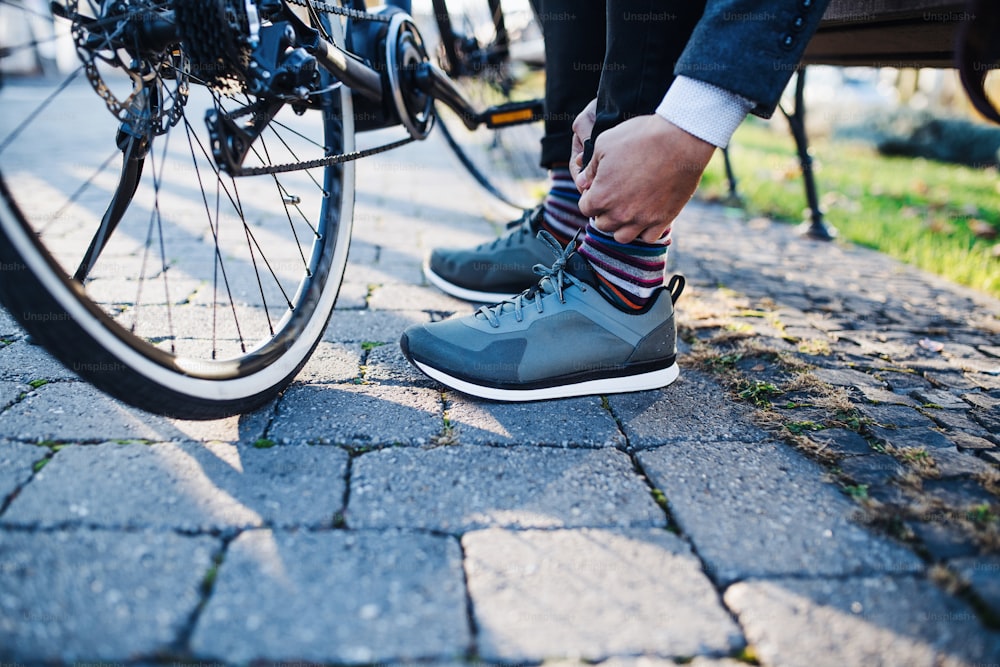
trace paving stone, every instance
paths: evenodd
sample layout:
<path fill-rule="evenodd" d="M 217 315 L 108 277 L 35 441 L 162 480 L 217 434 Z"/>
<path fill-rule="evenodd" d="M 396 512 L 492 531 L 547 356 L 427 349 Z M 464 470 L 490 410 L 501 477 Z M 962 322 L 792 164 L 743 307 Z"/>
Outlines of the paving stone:
<path fill-rule="evenodd" d="M 369 300 L 369 307 L 373 310 L 411 310 L 416 306 L 423 310 L 430 310 L 463 314 L 473 313 L 473 306 L 469 302 L 457 299 L 440 291 L 436 288 L 424 287 L 413 285 L 389 285 L 376 287 L 373 291 Z"/>
<path fill-rule="evenodd" d="M 341 284 L 336 303 L 336 310 L 365 310 L 368 306 L 367 301 L 370 289 L 368 284 L 345 279 L 345 281 Z M 358 275 L 358 267 L 354 266 L 357 263 L 352 261 L 348 265 L 346 272 L 347 276 L 353 277 Z"/>
<path fill-rule="evenodd" d="M 930 454 L 935 463 L 935 467 L 942 479 L 966 476 L 973 476 L 992 472 L 992 466 L 969 453 L 962 453 L 952 450 L 936 450 Z"/>
<path fill-rule="evenodd" d="M 3 524 L 48 527 L 74 523 L 118 528 L 153 527 L 192 531 L 225 530 L 266 524 L 281 526 L 332 526 L 334 514 L 342 509 L 348 455 L 338 448 L 298 445 L 259 449 L 222 443 L 138 444 L 125 445 L 109 444 L 86 446 L 68 446 L 61 449 L 12 503 L 2 518 Z"/>
<path fill-rule="evenodd" d="M 916 521 L 907 524 L 914 534 L 919 543 L 922 550 L 935 562 L 940 562 L 951 559 L 978 555 L 979 547 L 971 540 L 966 532 L 949 523 Z"/>
<path fill-rule="evenodd" d="M 382 384 L 389 384 L 405 386 L 421 386 L 441 390 L 441 385 L 428 377 L 418 370 L 406 360 L 398 344 L 390 343 L 370 349 L 366 362 L 365 377 L 366 381 Z"/>
<path fill-rule="evenodd" d="M 0 336 L 7 338 L 16 338 L 24 335 L 23 329 L 17 323 L 14 319 L 4 307 L 0 306 Z"/>
<path fill-rule="evenodd" d="M 939 409 L 927 409 L 923 412 L 948 431 L 947 435 L 951 436 L 953 431 L 981 438 L 985 438 L 989 436 L 989 431 L 984 428 L 970 418 L 971 411 L 967 410 L 963 411 Z"/>
<path fill-rule="evenodd" d="M 930 404 L 946 410 L 968 410 L 969 405 L 954 393 L 946 390 L 934 389 L 929 390 L 917 390 L 912 393 L 912 396 L 923 404 Z"/>
<path fill-rule="evenodd" d="M 257 530 L 243 533 L 230 546 L 218 574 L 213 592 L 199 619 L 190 643 L 195 657 L 238 663 L 254 661 L 307 661 L 317 663 L 366 663 L 455 658 L 464 655 L 472 638 L 467 620 L 461 550 L 453 538 L 402 532 L 277 532 Z"/>
<path fill-rule="evenodd" d="M 49 450 L 38 446 L 0 440 L 0 508 L 4 502 L 17 488 L 31 477 L 33 470 L 33 465 L 44 458 L 49 454 Z"/>
<path fill-rule="evenodd" d="M 969 479 L 955 479 L 935 480 L 924 480 L 922 485 L 924 493 L 952 508 L 963 511 L 974 505 L 997 503 L 997 498 L 991 494 L 978 483 Z"/>
<path fill-rule="evenodd" d="M 869 402 L 878 404 L 883 403 L 889 404 L 904 405 L 912 407 L 919 407 L 920 403 L 908 395 L 887 390 L 872 386 L 863 386 L 856 389 Z"/>
<path fill-rule="evenodd" d="M 924 372 L 925 377 L 935 385 L 947 388 L 952 391 L 973 391 L 982 388 L 982 382 L 978 378 L 983 376 L 977 376 L 955 371 L 951 372 L 940 372 L 930 369 Z"/>
<path fill-rule="evenodd" d="M 790 575 L 809 576 L 921 569 L 921 563 L 909 551 L 871 533 L 848 520 L 856 507 L 832 486 L 822 481 L 823 472 L 817 465 L 781 444 L 770 442 L 736 443 L 706 443 L 695 441 L 664 446 L 637 456 L 652 483 L 666 495 L 672 517 L 690 539 L 714 579 L 721 583 L 749 577 Z"/>
<path fill-rule="evenodd" d="M 40 346 L 32 344 L 25 339 L 20 339 L 0 349 L 0 378 L 12 379 L 25 383 L 35 380 L 71 380 L 78 379 L 77 374 L 63 365 L 49 354 Z"/>
<path fill-rule="evenodd" d="M 355 342 L 359 343 L 374 342 L 394 343 L 398 341 L 404 329 L 413 324 L 426 322 L 430 319 L 427 313 L 420 311 L 403 311 L 335 310 L 323 338 L 327 341 L 340 343 Z"/>
<path fill-rule="evenodd" d="M 722 388 L 709 377 L 700 372 L 683 369 L 679 380 L 663 390 L 611 395 L 606 398 L 613 413 L 621 423 L 630 447 L 634 449 L 645 449 L 688 439 L 695 432 L 699 438 L 709 441 L 732 441 L 762 439 L 764 432 L 750 422 L 751 409 L 729 399 Z"/>
<path fill-rule="evenodd" d="M 938 431 L 920 427 L 906 428 L 884 428 L 877 426 L 867 426 L 867 431 L 874 439 L 883 444 L 899 449 L 925 449 L 929 451 L 935 451 L 939 449 L 954 449 L 953 444 L 946 436 Z"/>
<path fill-rule="evenodd" d="M 871 453 L 867 455 L 854 457 L 840 461 L 839 466 L 845 475 L 857 484 L 876 485 L 887 484 L 895 478 L 903 475 L 905 469 L 896 459 L 891 456 Z"/>
<path fill-rule="evenodd" d="M 834 386 L 851 387 L 880 387 L 885 386 L 883 382 L 873 375 L 849 369 L 835 368 L 820 368 L 812 371 L 813 375 L 821 381 Z"/>
<path fill-rule="evenodd" d="M 653 499 L 648 487 L 635 472 L 629 458 L 620 451 L 525 447 L 495 448 L 462 445 L 423 450 L 392 448 L 362 455 L 353 462 L 347 525 L 360 528 L 408 527 L 453 533 L 493 526 L 514 528 L 665 526 L 665 515 Z"/>
<path fill-rule="evenodd" d="M 536 403 L 502 403 L 476 400 L 456 393 L 448 393 L 447 411 L 454 437 L 463 444 L 528 445 L 551 445 L 575 447 L 602 447 L 625 446 L 625 439 L 612 415 L 602 407 L 601 397 L 586 397 L 546 402 L 546 410 L 540 411 Z"/>
<path fill-rule="evenodd" d="M 977 389 L 992 392 L 1000 391 L 1000 375 L 969 374 L 968 379 L 972 389 Z"/>
<path fill-rule="evenodd" d="M 808 437 L 820 447 L 823 452 L 844 456 L 870 455 L 873 451 L 867 440 L 856 432 L 848 429 L 827 429 L 814 433 L 810 433 Z"/>
<path fill-rule="evenodd" d="M 1000 435 L 1000 411 L 994 410 L 977 409 L 971 411 L 971 417 L 993 435 Z"/>
<path fill-rule="evenodd" d="M 978 599 L 986 605 L 994 616 L 1000 616 L 1000 557 L 996 555 L 973 558 L 962 558 L 953 560 L 948 563 L 949 567 L 967 584 Z"/>
<path fill-rule="evenodd" d="M 431 389 L 419 387 L 400 387 L 372 384 L 362 385 L 344 384 L 340 385 L 297 385 L 287 390 L 268 433 L 271 438 L 281 441 L 304 441 L 330 443 L 364 447 L 399 444 L 410 445 L 424 445 L 439 435 L 443 429 L 442 407 L 440 393 Z"/>
<path fill-rule="evenodd" d="M 466 575 L 478 637 L 479 654 L 485 659 L 506 662 L 535 662 L 554 656 L 595 662 L 613 655 L 647 654 L 663 657 L 688 657 L 700 654 L 725 655 L 743 646 L 742 634 L 719 603 L 717 593 L 700 569 L 700 564 L 681 540 L 663 530 L 569 530 L 512 532 L 494 529 L 469 533 L 461 539 L 466 555 Z"/>
<path fill-rule="evenodd" d="M 1000 655 L 1000 635 L 983 628 L 972 609 L 961 602 L 946 595 L 926 580 L 908 577 L 838 579 L 786 579 L 741 582 L 729 588 L 723 598 L 735 613 L 758 657 L 764 664 L 842 667 L 846 665 L 905 665 L 909 667 L 990 664 Z"/>
<path fill-rule="evenodd" d="M 423 280 L 422 262 L 417 261 L 395 262 L 383 259 L 387 252 L 384 248 L 381 253 L 383 257 L 379 262 L 367 268 L 365 275 L 372 283 L 383 285 L 413 285 L 420 284 Z M 410 230 L 406 230 L 400 234 L 405 236 L 410 234 Z"/>
<path fill-rule="evenodd" d="M 859 408 L 862 413 L 876 422 L 879 426 L 898 429 L 911 428 L 929 429 L 934 427 L 934 422 L 916 410 L 904 406 L 886 405 L 860 405 Z"/>
<path fill-rule="evenodd" d="M 168 650 L 178 640 L 201 599 L 200 588 L 221 542 L 211 537 L 186 537 L 171 533 L 80 530 L 56 533 L 8 531 L 0 533 L 0 648 L 0 654 L 19 663 L 98 661 L 123 662 L 142 656 L 152 656 Z"/>
<path fill-rule="evenodd" d="M 172 439 L 177 441 L 225 442 L 251 444 L 263 437 L 276 409 L 276 400 L 272 400 L 259 409 L 226 418 L 213 420 L 182 420 L 170 418 L 164 419 L 174 433 Z"/>
<path fill-rule="evenodd" d="M 947 436 L 957 447 L 961 451 L 983 451 L 996 449 L 997 445 L 991 441 L 981 437 L 958 432 L 948 432 Z"/>
<path fill-rule="evenodd" d="M 994 358 L 977 358 L 964 357 L 960 358 L 950 358 L 949 360 L 952 365 L 964 371 L 975 373 L 980 373 L 990 375 L 1000 375 L 1000 361 Z"/>
<path fill-rule="evenodd" d="M 294 381 L 301 383 L 321 383 L 330 384 L 351 381 L 359 377 L 362 357 L 361 344 L 344 344 L 321 341 Z"/>
<path fill-rule="evenodd" d="M 901 372 L 885 371 L 880 373 L 880 377 L 887 383 L 892 391 L 897 393 L 906 394 L 916 390 L 922 390 L 932 388 L 930 381 L 915 373 Z"/>
<path fill-rule="evenodd" d="M 1000 396 L 981 391 L 964 393 L 961 397 L 970 404 L 984 410 L 991 410 L 1000 409 Z"/>
<path fill-rule="evenodd" d="M 32 441 L 50 440 L 71 442 L 125 439 L 140 439 L 160 441 L 189 439 L 187 434 L 172 424 L 169 420 L 129 407 L 87 384 L 78 382 L 54 382 L 40 387 L 0 415 L 0 434 Z"/>
<path fill-rule="evenodd" d="M 22 396 L 32 391 L 32 389 L 29 385 L 16 381 L 12 381 L 0 380 L 0 412 L 13 404 Z"/>
<path fill-rule="evenodd" d="M 675 667 L 679 663 L 675 660 L 650 656 L 641 656 L 637 657 L 613 657 L 601 662 L 601 667 Z M 710 658 L 699 656 L 689 661 L 685 657 L 682 664 L 692 667 L 744 667 L 748 663 L 729 658 Z M 576 660 L 546 660 L 544 664 L 547 667 L 579 667 L 580 662 Z"/>

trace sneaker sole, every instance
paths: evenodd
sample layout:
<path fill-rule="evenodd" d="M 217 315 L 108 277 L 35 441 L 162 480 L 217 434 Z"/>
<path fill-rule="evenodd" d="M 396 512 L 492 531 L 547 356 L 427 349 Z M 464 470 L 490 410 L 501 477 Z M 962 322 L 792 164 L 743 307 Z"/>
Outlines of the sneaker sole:
<path fill-rule="evenodd" d="M 570 384 L 541 388 L 520 390 L 512 389 L 501 389 L 479 385 L 453 377 L 416 360 L 411 360 L 423 373 L 447 386 L 476 397 L 508 402 L 519 402 L 583 396 L 633 392 L 663 388 L 674 382 L 679 376 L 679 366 L 675 363 L 667 368 L 630 376 L 591 380 Z"/>
<path fill-rule="evenodd" d="M 516 293 L 503 293 L 476 291 L 461 287 L 449 282 L 433 272 L 429 264 L 429 260 L 425 260 L 423 267 L 423 272 L 428 281 L 444 292 L 459 299 L 477 303 L 487 303 L 491 304 L 515 297 Z"/>

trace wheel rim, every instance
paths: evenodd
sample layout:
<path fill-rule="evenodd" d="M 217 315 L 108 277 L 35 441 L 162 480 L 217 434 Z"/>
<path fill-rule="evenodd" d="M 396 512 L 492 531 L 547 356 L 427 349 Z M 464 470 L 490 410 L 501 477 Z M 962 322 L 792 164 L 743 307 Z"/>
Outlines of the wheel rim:
<path fill-rule="evenodd" d="M 127 366 L 179 392 L 229 400 L 253 394 L 281 382 L 298 368 L 321 335 L 345 266 L 353 203 L 353 166 L 349 164 L 273 176 L 231 178 L 215 170 L 203 115 L 210 109 L 229 112 L 247 103 L 246 95 L 226 96 L 194 84 L 177 125 L 153 140 L 138 188 L 116 230 L 82 286 L 69 280 L 114 194 L 122 153 L 114 146 L 120 125 L 82 77 L 22 75 L 7 75 L 0 93 L 0 126 L 19 130 L 0 133 L 2 177 L 11 207 L 2 217 L 6 232 L 24 253 L 36 255 L 35 275 L 49 271 L 47 288 L 78 323 Z M 327 95 L 326 110 L 298 115 L 289 107 L 283 108 L 247 158 L 248 166 L 295 162 L 354 149 L 350 95 L 338 88 Z M 76 124 L 82 117 L 95 120 L 85 131 Z M 115 71 L 105 72 L 110 87 Z M 39 149 L 50 157 L 38 160 Z"/>

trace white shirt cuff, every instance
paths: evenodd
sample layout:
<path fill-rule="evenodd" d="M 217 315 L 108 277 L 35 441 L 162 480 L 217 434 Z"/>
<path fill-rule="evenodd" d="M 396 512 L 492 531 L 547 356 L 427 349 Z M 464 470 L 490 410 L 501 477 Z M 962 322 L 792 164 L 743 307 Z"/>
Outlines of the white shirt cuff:
<path fill-rule="evenodd" d="M 755 102 L 712 84 L 683 76 L 677 76 L 656 110 L 657 114 L 689 133 L 719 148 L 725 148 L 735 131 L 752 109 L 756 106 Z"/>

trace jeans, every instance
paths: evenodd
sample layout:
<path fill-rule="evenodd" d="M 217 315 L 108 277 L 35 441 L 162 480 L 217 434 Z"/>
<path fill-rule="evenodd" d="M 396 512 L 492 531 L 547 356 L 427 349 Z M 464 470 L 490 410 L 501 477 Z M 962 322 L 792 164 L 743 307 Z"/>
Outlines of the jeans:
<path fill-rule="evenodd" d="M 631 117 L 653 113 L 673 81 L 673 70 L 704 10 L 706 0 L 533 0 L 532 4 L 540 21 L 545 39 L 546 73 L 545 108 L 545 135 L 542 140 L 541 165 L 547 168 L 567 162 L 570 156 L 573 120 L 593 98 L 598 97 L 597 120 L 593 137 Z"/>

